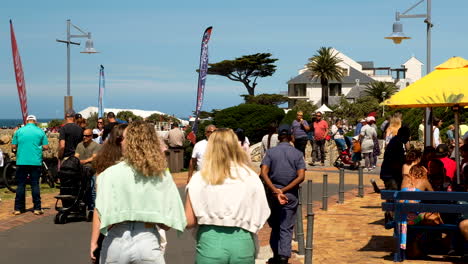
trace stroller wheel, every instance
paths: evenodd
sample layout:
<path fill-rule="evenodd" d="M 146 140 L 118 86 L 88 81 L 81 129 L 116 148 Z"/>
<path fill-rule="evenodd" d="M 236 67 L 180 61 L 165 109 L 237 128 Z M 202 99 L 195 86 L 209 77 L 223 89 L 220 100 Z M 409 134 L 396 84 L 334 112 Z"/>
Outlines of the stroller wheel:
<path fill-rule="evenodd" d="M 335 161 L 333 165 L 335 165 L 333 166 L 339 168 L 340 167 L 340 163 L 337 161 L 336 162 Z"/>
<path fill-rule="evenodd" d="M 56 224 L 65 224 L 67 220 L 67 215 L 66 215 L 62 213 L 58 213 L 55 217 L 54 222 Z"/>

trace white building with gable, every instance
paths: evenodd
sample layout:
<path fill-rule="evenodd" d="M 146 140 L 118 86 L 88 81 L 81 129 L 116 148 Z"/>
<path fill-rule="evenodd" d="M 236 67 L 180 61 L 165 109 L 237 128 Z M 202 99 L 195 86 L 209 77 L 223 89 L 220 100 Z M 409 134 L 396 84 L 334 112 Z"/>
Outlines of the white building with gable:
<path fill-rule="evenodd" d="M 341 96 L 346 96 L 344 97 L 353 103 L 359 97 L 365 96 L 366 85 L 376 81 L 390 82 L 394 83 L 401 89 L 421 78 L 422 74 L 422 63 L 413 56 L 398 68 L 386 67 L 376 67 L 373 61 L 355 61 L 341 52 L 333 48 L 332 52 L 343 61 L 338 64 L 344 71 L 344 78 L 339 82 L 335 80 L 329 80 L 329 105 L 338 104 Z M 288 81 L 288 90 L 286 94 L 289 99 L 288 107 L 292 108 L 298 100 L 305 100 L 317 105 L 321 105 L 321 95 L 322 91 L 319 79 L 311 78 L 311 73 L 305 65 L 304 68 L 300 69 L 297 76 Z"/>

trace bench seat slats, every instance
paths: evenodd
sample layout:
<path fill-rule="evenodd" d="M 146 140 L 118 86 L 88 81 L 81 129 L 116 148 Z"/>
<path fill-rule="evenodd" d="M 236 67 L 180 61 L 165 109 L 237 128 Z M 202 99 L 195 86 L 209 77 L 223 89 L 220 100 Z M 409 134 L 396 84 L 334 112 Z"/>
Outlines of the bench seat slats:
<path fill-rule="evenodd" d="M 401 213 L 416 212 L 430 212 L 451 213 L 462 213 L 464 214 L 468 213 L 468 204 L 434 204 L 412 203 L 401 203 L 400 206 L 401 206 L 400 211 Z M 395 211 L 397 207 L 397 204 L 384 202 L 382 205 L 382 211 Z"/>
<path fill-rule="evenodd" d="M 393 200 L 397 199 L 406 200 L 423 200 L 430 201 L 439 200 L 452 201 L 450 200 L 457 201 L 468 201 L 468 192 L 439 192 L 419 191 L 421 192 L 405 191 L 383 190 L 381 193 L 381 199 L 386 200 Z M 394 196 L 397 191 L 397 197 Z"/>

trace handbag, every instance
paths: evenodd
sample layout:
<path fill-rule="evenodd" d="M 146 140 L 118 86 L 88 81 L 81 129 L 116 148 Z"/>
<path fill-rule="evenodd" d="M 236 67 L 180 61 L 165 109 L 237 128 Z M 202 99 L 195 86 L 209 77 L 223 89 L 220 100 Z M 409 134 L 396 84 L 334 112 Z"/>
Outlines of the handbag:
<path fill-rule="evenodd" d="M 437 225 L 444 224 L 442 219 L 439 213 L 437 212 L 425 212 L 423 218 L 421 222 L 422 225 L 433 226 Z"/>

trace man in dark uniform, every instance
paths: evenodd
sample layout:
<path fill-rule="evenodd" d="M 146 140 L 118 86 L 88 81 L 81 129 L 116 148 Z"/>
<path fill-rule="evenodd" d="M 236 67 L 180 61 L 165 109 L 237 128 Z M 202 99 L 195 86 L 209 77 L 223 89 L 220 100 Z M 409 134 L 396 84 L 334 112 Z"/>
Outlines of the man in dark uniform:
<path fill-rule="evenodd" d="M 278 138 L 280 142 L 277 146 L 268 150 L 262 162 L 261 169 L 261 175 L 269 190 L 268 194 L 270 203 L 271 214 L 268 222 L 272 230 L 270 237 L 270 245 L 274 255 L 268 262 L 271 264 L 280 264 L 287 263 L 291 255 L 291 245 L 294 225 L 296 221 L 296 215 L 298 203 L 298 186 L 303 182 L 305 175 L 305 164 L 302 152 L 296 149 L 290 144 L 291 136 L 291 130 L 289 125 L 281 125 L 278 130 Z"/>

